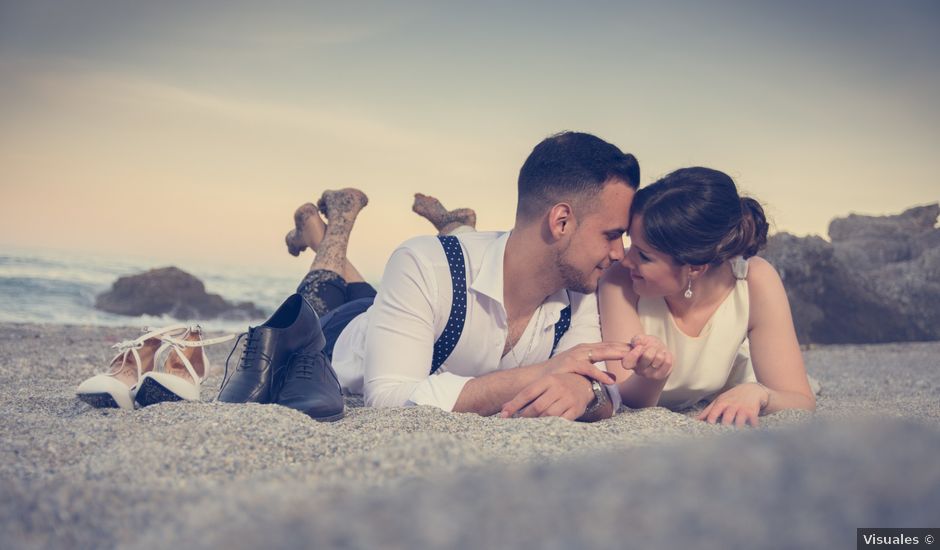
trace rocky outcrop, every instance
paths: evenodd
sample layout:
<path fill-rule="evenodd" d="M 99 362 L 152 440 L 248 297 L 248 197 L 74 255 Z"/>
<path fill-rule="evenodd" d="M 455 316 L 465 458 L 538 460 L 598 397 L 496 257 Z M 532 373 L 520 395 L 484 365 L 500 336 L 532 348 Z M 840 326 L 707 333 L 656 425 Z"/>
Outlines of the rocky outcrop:
<path fill-rule="evenodd" d="M 97 297 L 95 305 L 97 309 L 116 314 L 133 316 L 144 315 L 168 315 L 178 319 L 211 319 L 220 317 L 228 319 L 256 319 L 264 317 L 264 313 L 250 302 L 230 303 L 217 294 L 206 293 L 204 284 L 198 278 L 175 267 L 166 267 L 119 278 L 110 289 Z"/>
<path fill-rule="evenodd" d="M 832 221 L 829 231 L 831 243 L 816 236 L 801 238 L 785 233 L 772 236 L 762 255 L 776 266 L 786 288 L 799 338 L 802 343 L 867 343 L 940 339 L 940 230 L 936 227 L 940 204 L 911 208 L 899 215 L 882 217 L 854 215 Z"/>

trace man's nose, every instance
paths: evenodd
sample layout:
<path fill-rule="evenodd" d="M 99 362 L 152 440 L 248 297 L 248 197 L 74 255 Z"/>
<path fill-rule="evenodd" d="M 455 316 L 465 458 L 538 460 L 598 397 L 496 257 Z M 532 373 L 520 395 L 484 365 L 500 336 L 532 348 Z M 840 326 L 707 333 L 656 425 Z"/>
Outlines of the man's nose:
<path fill-rule="evenodd" d="M 625 255 L 625 250 L 622 243 L 618 241 L 620 240 L 614 242 L 611 248 L 610 259 L 615 262 L 619 262 L 624 259 Z"/>

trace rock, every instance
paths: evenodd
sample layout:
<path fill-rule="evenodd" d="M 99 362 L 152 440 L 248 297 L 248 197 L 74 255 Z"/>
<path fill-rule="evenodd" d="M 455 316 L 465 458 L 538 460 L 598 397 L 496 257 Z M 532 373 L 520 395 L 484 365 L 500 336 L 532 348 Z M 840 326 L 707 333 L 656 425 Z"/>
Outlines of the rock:
<path fill-rule="evenodd" d="M 900 215 L 879 217 L 853 215 L 847 218 L 834 220 L 830 226 L 830 235 L 836 255 L 844 265 L 851 266 L 860 272 L 859 277 L 868 291 L 879 296 L 887 303 L 904 312 L 909 322 L 930 339 L 940 338 L 940 228 L 936 227 L 940 203 L 908 209 Z"/>
<path fill-rule="evenodd" d="M 96 300 L 95 307 L 106 312 L 129 316 L 146 315 L 167 315 L 180 319 L 211 319 L 219 317 L 230 319 L 254 319 L 263 318 L 266 314 L 250 302 L 230 303 L 217 294 L 206 293 L 205 286 L 198 278 L 175 267 L 166 267 L 128 276 L 121 277 L 115 282 L 110 290 L 99 295 Z"/>
<path fill-rule="evenodd" d="M 857 269 L 864 271 L 876 270 L 885 264 L 915 260 L 929 250 L 940 246 L 940 229 L 935 228 L 940 210 L 940 203 L 908 209 L 899 215 L 885 216 L 865 216 L 853 214 L 845 218 L 839 218 L 832 221 L 829 227 L 829 235 L 839 259 Z"/>
<path fill-rule="evenodd" d="M 926 339 L 924 334 L 911 326 L 903 312 L 893 308 L 878 296 L 869 292 L 863 281 L 837 259 L 831 244 L 816 236 L 801 238 L 785 233 L 771 236 L 763 256 L 777 268 L 787 292 L 799 341 L 805 343 L 867 343 L 905 341 Z"/>
<path fill-rule="evenodd" d="M 787 291 L 799 340 L 803 343 L 873 343 L 940 339 L 940 230 L 936 226 L 940 203 L 910 209 L 899 215 L 879 217 L 852 215 L 830 223 L 830 243 L 817 236 L 801 238 L 785 233 L 773 235 L 762 255 L 776 267 Z"/>

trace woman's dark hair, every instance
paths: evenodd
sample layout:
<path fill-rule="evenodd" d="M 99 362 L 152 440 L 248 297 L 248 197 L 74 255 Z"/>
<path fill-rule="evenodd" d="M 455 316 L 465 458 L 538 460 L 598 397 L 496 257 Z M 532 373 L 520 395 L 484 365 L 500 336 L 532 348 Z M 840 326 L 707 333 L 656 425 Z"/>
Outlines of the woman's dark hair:
<path fill-rule="evenodd" d="M 680 264 L 700 265 L 719 264 L 736 256 L 752 257 L 766 245 L 768 226 L 763 209 L 755 199 L 739 196 L 733 180 L 724 172 L 702 167 L 691 167 L 677 170 L 637 192 L 631 206 L 631 216 L 643 216 L 645 240 L 654 248 L 669 255 Z"/>

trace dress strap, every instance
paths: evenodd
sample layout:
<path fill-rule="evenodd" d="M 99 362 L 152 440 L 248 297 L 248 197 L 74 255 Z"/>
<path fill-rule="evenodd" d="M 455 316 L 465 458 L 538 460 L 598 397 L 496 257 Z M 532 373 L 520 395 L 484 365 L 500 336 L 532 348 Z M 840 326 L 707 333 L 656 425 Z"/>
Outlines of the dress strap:
<path fill-rule="evenodd" d="M 748 261 L 741 256 L 737 256 L 728 261 L 731 263 L 732 271 L 736 279 L 741 280 L 746 279 L 748 271 Z"/>

